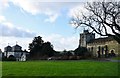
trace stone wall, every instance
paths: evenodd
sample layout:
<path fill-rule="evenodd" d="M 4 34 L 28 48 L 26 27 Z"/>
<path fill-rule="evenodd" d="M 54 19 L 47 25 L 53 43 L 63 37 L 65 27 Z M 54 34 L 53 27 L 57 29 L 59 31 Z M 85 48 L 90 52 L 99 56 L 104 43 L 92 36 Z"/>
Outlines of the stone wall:
<path fill-rule="evenodd" d="M 103 56 L 105 55 L 105 46 L 107 46 L 107 49 L 108 49 L 108 53 L 111 53 L 111 50 L 114 50 L 115 53 L 116 55 L 120 54 L 120 44 L 119 44 L 114 40 L 113 41 L 107 41 L 107 42 L 96 42 L 96 43 L 89 43 L 87 45 L 88 50 L 92 52 L 94 56 L 98 56 L 98 53 L 97 52 L 98 52 L 98 47 L 100 47 L 100 54 Z M 103 52 L 102 50 L 104 50 Z M 104 49 L 103 48 L 104 48 Z"/>

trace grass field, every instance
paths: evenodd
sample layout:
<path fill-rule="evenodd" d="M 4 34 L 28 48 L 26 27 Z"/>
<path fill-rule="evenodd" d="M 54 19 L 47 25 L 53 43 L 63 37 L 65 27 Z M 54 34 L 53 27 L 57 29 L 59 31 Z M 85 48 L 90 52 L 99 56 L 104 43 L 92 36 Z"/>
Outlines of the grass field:
<path fill-rule="evenodd" d="M 2 75 L 5 76 L 118 76 L 118 63 L 116 62 L 106 62 L 90 61 L 28 61 L 26 62 L 2 62 Z"/>

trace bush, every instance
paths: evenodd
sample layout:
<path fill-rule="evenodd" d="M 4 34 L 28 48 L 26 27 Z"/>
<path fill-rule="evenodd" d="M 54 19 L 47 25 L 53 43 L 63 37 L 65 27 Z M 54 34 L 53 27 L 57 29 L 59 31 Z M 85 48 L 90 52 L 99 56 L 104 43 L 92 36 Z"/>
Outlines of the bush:
<path fill-rule="evenodd" d="M 10 55 L 8 59 L 6 56 L 2 57 L 2 61 L 16 61 L 16 58 L 12 55 Z"/>
<path fill-rule="evenodd" d="M 7 57 L 3 56 L 5 57 L 2 57 L 2 61 L 7 61 Z"/>

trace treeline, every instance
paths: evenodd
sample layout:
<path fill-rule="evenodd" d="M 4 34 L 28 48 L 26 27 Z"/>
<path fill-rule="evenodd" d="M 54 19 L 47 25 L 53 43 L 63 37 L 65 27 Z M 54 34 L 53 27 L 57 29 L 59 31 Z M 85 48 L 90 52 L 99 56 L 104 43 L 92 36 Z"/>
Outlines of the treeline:
<path fill-rule="evenodd" d="M 32 42 L 32 43 L 29 44 L 30 55 L 29 58 L 32 59 L 45 59 L 45 58 L 53 56 L 55 52 L 55 50 L 53 50 L 53 45 L 49 42 L 45 42 L 43 41 L 41 36 L 37 36 L 39 37 L 35 37 Z"/>
<path fill-rule="evenodd" d="M 50 60 L 54 59 L 52 60 L 73 60 L 87 58 L 91 57 L 90 51 L 89 53 L 87 49 L 88 48 L 82 47 L 80 47 L 80 46 L 74 50 L 66 51 L 66 50 L 59 52 L 54 50 L 53 48 L 54 48 L 52 44 L 49 42 L 44 42 L 44 41 L 41 36 L 37 36 L 39 37 L 34 37 L 33 41 L 31 41 L 33 42 L 29 44 L 29 47 L 30 53 L 28 58 L 31 60 L 46 60 L 46 59 Z"/>

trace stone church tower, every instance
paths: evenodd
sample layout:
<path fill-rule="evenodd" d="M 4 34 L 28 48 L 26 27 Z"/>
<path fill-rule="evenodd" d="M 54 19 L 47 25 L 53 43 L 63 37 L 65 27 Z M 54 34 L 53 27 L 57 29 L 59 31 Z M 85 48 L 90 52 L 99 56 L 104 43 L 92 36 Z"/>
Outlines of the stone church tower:
<path fill-rule="evenodd" d="M 120 45 L 114 38 L 109 36 L 110 37 L 98 38 L 95 39 L 95 33 L 91 33 L 87 30 L 84 30 L 83 33 L 80 34 L 79 46 L 84 47 L 86 47 L 90 53 L 91 52 L 93 55 L 93 56 L 101 58 L 99 57 L 112 57 L 116 55 L 120 55 Z"/>
<path fill-rule="evenodd" d="M 83 47 L 87 47 L 87 43 L 90 42 L 90 41 L 95 39 L 95 33 L 91 33 L 87 30 L 84 30 L 83 33 L 80 34 L 79 46 Z"/>

